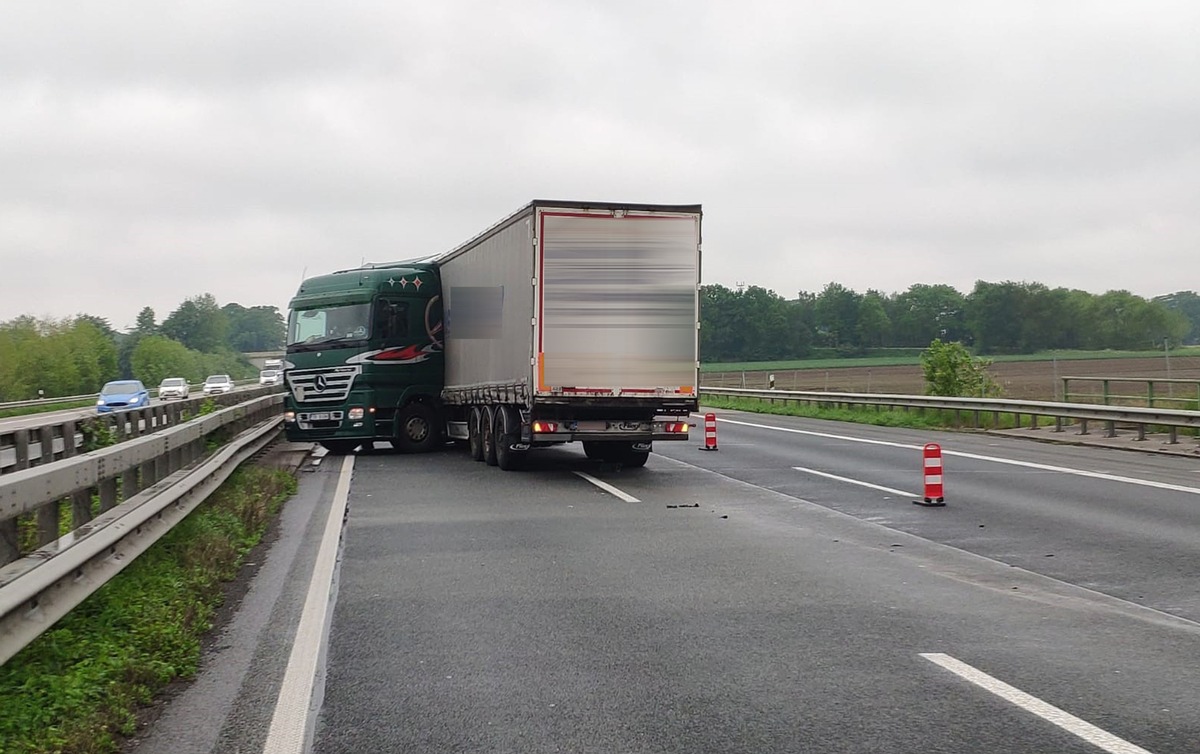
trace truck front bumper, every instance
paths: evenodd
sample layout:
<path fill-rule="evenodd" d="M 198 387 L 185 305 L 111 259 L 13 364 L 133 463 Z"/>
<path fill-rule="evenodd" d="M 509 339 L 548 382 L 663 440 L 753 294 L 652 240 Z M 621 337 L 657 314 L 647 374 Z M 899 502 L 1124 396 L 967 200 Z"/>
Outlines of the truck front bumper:
<path fill-rule="evenodd" d="M 375 430 L 375 412 L 362 409 L 353 410 L 338 409 L 314 410 L 299 409 L 286 411 L 284 419 L 285 431 L 290 440 L 308 440 L 329 439 L 342 437 L 351 438 L 374 436 Z"/>

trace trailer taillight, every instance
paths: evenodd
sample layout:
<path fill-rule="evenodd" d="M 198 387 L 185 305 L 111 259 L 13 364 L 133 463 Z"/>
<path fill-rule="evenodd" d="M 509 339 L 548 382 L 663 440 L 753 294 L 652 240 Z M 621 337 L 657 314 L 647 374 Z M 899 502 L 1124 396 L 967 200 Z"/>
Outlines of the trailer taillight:
<path fill-rule="evenodd" d="M 540 421 L 533 421 L 532 427 L 533 433 L 553 433 L 558 431 L 558 425 L 556 422 Z"/>
<path fill-rule="evenodd" d="M 689 426 L 687 422 L 669 422 L 664 424 L 664 431 L 668 433 L 681 433 L 685 434 L 688 432 Z"/>

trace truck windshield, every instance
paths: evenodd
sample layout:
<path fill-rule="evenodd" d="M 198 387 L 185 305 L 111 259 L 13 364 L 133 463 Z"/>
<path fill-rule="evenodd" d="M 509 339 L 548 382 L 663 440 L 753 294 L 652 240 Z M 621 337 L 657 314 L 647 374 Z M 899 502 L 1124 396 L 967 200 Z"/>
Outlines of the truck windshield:
<path fill-rule="evenodd" d="M 287 347 L 293 349 L 336 343 L 343 345 L 367 339 L 369 335 L 370 311 L 370 303 L 361 303 L 291 311 L 289 317 Z"/>

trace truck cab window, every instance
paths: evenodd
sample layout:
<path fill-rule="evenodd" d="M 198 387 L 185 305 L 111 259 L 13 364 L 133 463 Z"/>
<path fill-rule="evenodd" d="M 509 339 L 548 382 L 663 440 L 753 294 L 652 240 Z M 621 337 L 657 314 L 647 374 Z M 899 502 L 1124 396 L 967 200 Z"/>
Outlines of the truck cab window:
<path fill-rule="evenodd" d="M 379 299 L 376 304 L 375 329 L 380 336 L 384 345 L 404 345 L 410 339 L 408 309 L 408 302 L 385 299 Z"/>

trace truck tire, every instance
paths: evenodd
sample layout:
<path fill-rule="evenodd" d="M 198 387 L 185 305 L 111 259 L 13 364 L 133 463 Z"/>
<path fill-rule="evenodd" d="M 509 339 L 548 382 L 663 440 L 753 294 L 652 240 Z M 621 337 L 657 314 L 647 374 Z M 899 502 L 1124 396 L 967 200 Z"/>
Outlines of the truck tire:
<path fill-rule="evenodd" d="M 595 441 L 583 441 L 582 444 L 585 455 L 589 460 L 605 460 L 604 448 L 608 444 Z"/>
<path fill-rule="evenodd" d="M 494 424 L 494 442 L 496 453 L 497 464 L 501 469 L 506 471 L 517 470 L 520 466 L 524 454 L 510 449 L 512 443 L 519 441 L 519 418 L 515 410 L 510 406 L 500 406 L 495 413 Z"/>
<path fill-rule="evenodd" d="M 345 455 L 353 452 L 361 445 L 360 441 L 352 440 L 326 440 L 319 443 L 328 450 L 330 454 L 337 455 Z"/>
<path fill-rule="evenodd" d="M 412 453 L 429 452 L 436 445 L 439 434 L 435 410 L 424 403 L 415 402 L 407 405 L 398 412 L 396 420 L 396 431 L 395 446 L 403 452 Z"/>
<path fill-rule="evenodd" d="M 623 468 L 640 468 L 645 466 L 649 456 L 649 452 L 645 452 L 635 451 L 631 449 L 625 449 L 616 460 Z"/>
<path fill-rule="evenodd" d="M 494 426 L 494 409 L 490 406 L 486 406 L 481 409 L 481 416 L 480 431 L 482 442 L 485 463 L 490 466 L 495 466 L 499 463 L 497 459 Z"/>
<path fill-rule="evenodd" d="M 484 461 L 484 452 L 483 433 L 481 432 L 482 420 L 482 409 L 478 406 L 471 406 L 468 417 L 468 445 L 471 458 L 476 461 Z"/>

